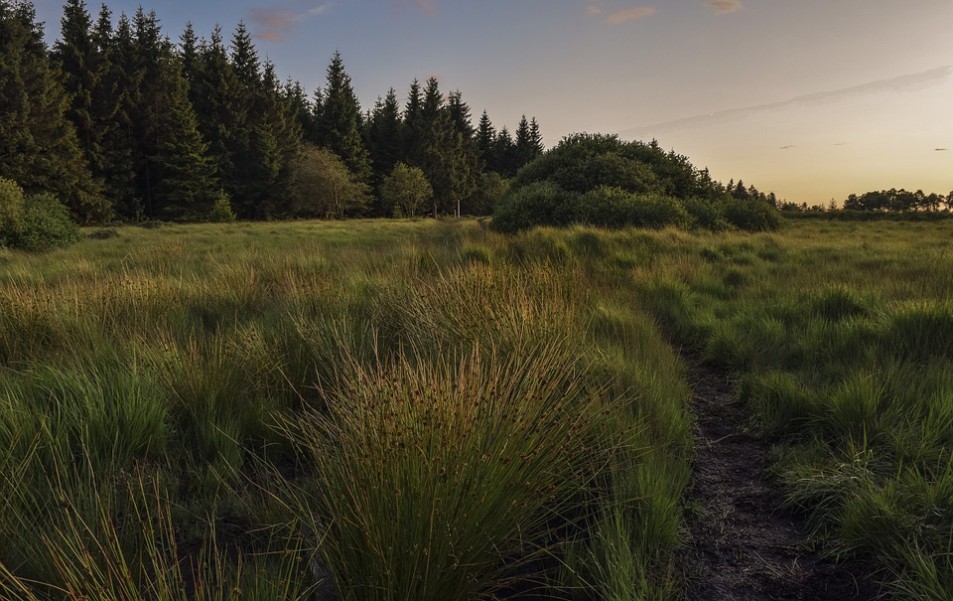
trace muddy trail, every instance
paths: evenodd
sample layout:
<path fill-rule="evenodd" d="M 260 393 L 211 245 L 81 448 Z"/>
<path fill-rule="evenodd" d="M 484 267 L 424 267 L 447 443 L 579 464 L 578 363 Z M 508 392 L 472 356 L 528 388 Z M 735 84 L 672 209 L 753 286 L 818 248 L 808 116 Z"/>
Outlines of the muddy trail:
<path fill-rule="evenodd" d="M 693 601 L 868 601 L 881 598 L 874 583 L 864 578 L 858 566 L 838 566 L 807 550 L 796 519 L 782 509 L 780 499 L 763 477 L 768 445 L 749 432 L 749 415 L 744 406 L 734 399 L 732 383 L 723 375 L 688 358 L 694 389 L 693 408 L 697 415 L 696 452 L 691 503 L 695 510 L 686 517 L 693 540 L 684 558 L 686 577 L 690 583 L 688 598 Z"/>

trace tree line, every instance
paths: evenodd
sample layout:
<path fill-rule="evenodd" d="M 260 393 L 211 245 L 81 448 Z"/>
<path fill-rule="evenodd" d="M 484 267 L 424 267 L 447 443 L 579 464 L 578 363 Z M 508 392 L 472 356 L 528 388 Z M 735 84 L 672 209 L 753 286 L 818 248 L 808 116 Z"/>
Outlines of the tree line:
<path fill-rule="evenodd" d="M 188 25 L 175 44 L 163 32 L 157 15 L 139 8 L 131 17 L 122 12 L 116 20 L 105 4 L 94 19 L 83 0 L 66 0 L 61 21 L 61 36 L 48 49 L 31 1 L 0 0 L 0 165 L 0 176 L 16 182 L 28 193 L 55 193 L 80 223 L 151 220 L 268 219 L 301 216 L 330 217 L 429 213 L 487 213 L 506 188 L 506 180 L 545 150 L 537 121 L 523 117 L 514 131 L 495 128 L 485 110 L 474 126 L 471 110 L 458 90 L 444 94 L 436 78 L 412 82 L 403 104 L 392 88 L 369 109 L 362 111 L 340 53 L 335 53 L 327 69 L 325 85 L 309 95 L 298 81 L 280 81 L 273 63 L 261 60 L 247 28 L 240 22 L 227 43 L 219 26 L 205 39 Z"/>

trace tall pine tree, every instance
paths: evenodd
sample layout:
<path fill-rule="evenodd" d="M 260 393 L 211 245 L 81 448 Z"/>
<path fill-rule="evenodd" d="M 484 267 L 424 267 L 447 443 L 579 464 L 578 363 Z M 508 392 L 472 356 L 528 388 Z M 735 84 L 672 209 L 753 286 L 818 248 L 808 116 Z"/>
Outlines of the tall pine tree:
<path fill-rule="evenodd" d="M 361 115 L 360 107 L 352 87 L 351 80 L 344 67 L 343 60 L 339 52 L 335 52 L 327 70 L 326 83 L 317 121 L 318 140 L 320 144 L 338 155 L 354 176 L 361 182 L 369 182 L 371 173 L 370 160 L 360 133 Z"/>
<path fill-rule="evenodd" d="M 100 221 L 109 217 L 110 209 L 99 185 L 93 180 L 77 140 L 75 128 L 66 116 L 70 102 L 50 65 L 41 27 L 36 21 L 32 4 L 2 0 L 0 4 L 0 90 L 4 90 L 0 97 L 0 176 L 14 180 L 29 192 L 49 191 L 58 195 L 69 207 L 74 217 L 83 222 Z"/>

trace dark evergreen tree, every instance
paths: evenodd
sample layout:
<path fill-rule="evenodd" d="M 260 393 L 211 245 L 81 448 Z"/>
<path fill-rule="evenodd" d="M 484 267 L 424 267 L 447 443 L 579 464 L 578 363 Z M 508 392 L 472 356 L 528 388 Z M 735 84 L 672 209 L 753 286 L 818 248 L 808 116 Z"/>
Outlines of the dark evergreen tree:
<path fill-rule="evenodd" d="M 512 166 L 515 171 L 532 160 L 536 156 L 536 152 L 529 122 L 524 114 L 521 116 L 515 135 L 515 143 L 516 149 L 515 154 L 516 164 Z"/>
<path fill-rule="evenodd" d="M 364 183 L 369 182 L 371 173 L 369 156 L 364 146 L 360 131 L 360 107 L 352 87 L 350 78 L 346 72 L 340 53 L 336 51 L 327 70 L 326 85 L 324 89 L 317 126 L 319 142 L 339 156 L 354 176 Z"/>
<path fill-rule="evenodd" d="M 416 79 L 411 84 L 408 93 L 408 97 L 404 112 L 402 140 L 402 154 L 401 161 L 412 166 L 419 166 L 421 162 L 424 140 L 426 133 L 426 127 L 423 120 L 422 110 L 423 100 L 419 83 Z"/>
<path fill-rule="evenodd" d="M 530 122 L 530 141 L 534 159 L 544 152 L 545 148 L 539 125 L 534 116 Z"/>
<path fill-rule="evenodd" d="M 200 73 L 199 62 L 199 43 L 195 33 L 191 22 L 186 22 L 185 29 L 180 37 L 180 44 L 179 53 L 182 69 L 182 74 L 189 86 L 189 98 L 193 105 L 196 101 L 195 91 L 198 77 Z"/>
<path fill-rule="evenodd" d="M 167 113 L 161 124 L 155 154 L 149 160 L 155 164 L 157 216 L 164 219 L 189 220 L 204 219 L 210 214 L 221 189 L 214 160 L 208 154 L 208 149 L 199 132 L 196 117 L 187 96 L 187 83 L 177 64 L 171 55 L 164 58 L 163 72 L 168 91 Z"/>
<path fill-rule="evenodd" d="M 74 217 L 83 222 L 98 221 L 109 217 L 109 206 L 99 185 L 93 180 L 77 140 L 75 128 L 66 116 L 69 100 L 51 67 L 43 37 L 42 27 L 36 22 L 33 4 L 1 1 L 0 6 L 0 91 L 0 175 L 18 183 L 28 192 L 51 191 L 67 203 Z"/>
<path fill-rule="evenodd" d="M 60 72 L 60 81 L 70 98 L 70 106 L 67 115 L 75 126 L 80 146 L 87 161 L 94 173 L 101 171 L 103 160 L 100 142 L 100 126 L 93 114 L 94 97 L 103 73 L 100 67 L 100 52 L 93 41 L 91 17 L 83 0 L 68 0 L 64 7 L 61 22 L 61 38 L 54 43 L 51 56 Z"/>
<path fill-rule="evenodd" d="M 103 56 L 102 67 L 104 71 L 97 100 L 96 119 L 102 129 L 102 144 L 105 161 L 102 174 L 106 192 L 117 214 L 126 218 L 133 218 L 142 213 L 142 202 L 136 186 L 136 168 L 133 158 L 137 141 L 133 119 L 140 102 L 140 83 L 142 76 L 135 63 L 135 43 L 131 25 L 125 14 L 121 14 L 114 35 L 111 29 L 111 15 L 105 4 L 100 11 L 94 36 Z"/>
<path fill-rule="evenodd" d="M 223 41 L 221 29 L 215 26 L 208 42 L 199 46 L 199 58 L 190 91 L 202 136 L 209 143 L 209 153 L 216 162 L 218 175 L 228 193 L 234 195 L 236 190 L 231 179 L 234 172 L 232 150 L 237 144 L 233 139 L 246 122 L 247 108 L 240 97 L 240 88 Z"/>
<path fill-rule="evenodd" d="M 460 91 L 456 91 L 448 94 L 447 101 L 447 108 L 456 131 L 462 134 L 465 140 L 469 141 L 473 138 L 474 130 L 471 121 L 471 115 L 469 105 L 462 100 L 462 95 Z"/>
<path fill-rule="evenodd" d="M 476 134 L 476 147 L 478 156 L 487 170 L 498 171 L 498 168 L 494 160 L 494 145 L 496 134 L 495 129 L 490 120 L 488 113 L 484 110 L 481 116 Z"/>
<path fill-rule="evenodd" d="M 367 145 L 370 155 L 373 173 L 372 184 L 375 190 L 379 190 L 384 177 L 390 174 L 394 167 L 401 160 L 401 129 L 402 125 L 399 105 L 395 90 L 391 88 L 383 100 L 379 99 L 368 120 L 367 131 Z M 385 210 L 383 206 L 377 206 L 373 208 L 375 214 L 384 214 Z"/>
<path fill-rule="evenodd" d="M 516 165 L 517 161 L 516 150 L 516 146 L 510 133 L 505 125 L 499 131 L 494 141 L 492 154 L 493 158 L 492 165 L 492 169 L 507 178 L 514 176 L 517 170 Z"/>

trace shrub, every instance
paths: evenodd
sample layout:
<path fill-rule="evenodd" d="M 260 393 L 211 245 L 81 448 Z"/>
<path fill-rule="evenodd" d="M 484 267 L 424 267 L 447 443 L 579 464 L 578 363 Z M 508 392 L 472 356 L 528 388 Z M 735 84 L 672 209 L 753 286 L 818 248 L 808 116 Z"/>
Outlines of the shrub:
<path fill-rule="evenodd" d="M 681 202 L 690 217 L 691 221 L 691 227 L 706 229 L 714 231 L 721 231 L 727 229 L 728 225 L 724 217 L 723 205 L 705 199 L 692 197 Z"/>
<path fill-rule="evenodd" d="M 581 197 L 578 214 L 579 220 L 587 224 L 605 227 L 618 227 L 630 224 L 633 215 L 634 195 L 618 187 L 601 186 Z"/>
<path fill-rule="evenodd" d="M 211 209 L 208 216 L 209 221 L 217 223 L 235 222 L 236 216 L 232 208 L 230 200 L 226 192 L 221 191 L 218 196 Z"/>
<path fill-rule="evenodd" d="M 499 231 L 511 233 L 539 225 L 566 226 L 576 221 L 580 202 L 579 195 L 562 189 L 554 184 L 547 182 L 540 182 L 511 191 L 499 202 L 494 212 L 492 226 Z"/>
<path fill-rule="evenodd" d="M 739 229 L 750 231 L 764 231 L 775 230 L 780 227 L 780 216 L 777 210 L 765 202 L 753 199 L 751 200 L 726 200 L 724 206 L 724 216 L 727 222 Z"/>
<path fill-rule="evenodd" d="M 41 193 L 27 197 L 25 202 L 21 230 L 15 244 L 19 248 L 30 251 L 40 251 L 58 247 L 68 246 L 80 239 L 80 232 L 78 226 L 72 221 L 68 209 L 53 195 L 49 193 Z"/>
<path fill-rule="evenodd" d="M 668 196 L 656 194 L 638 195 L 632 207 L 631 224 L 639 226 L 658 229 L 668 226 L 687 227 L 691 221 L 689 214 L 678 200 Z"/>
<path fill-rule="evenodd" d="M 23 190 L 14 181 L 0 177 L 0 246 L 12 245 L 18 236 L 22 223 L 24 207 L 24 199 Z"/>
<path fill-rule="evenodd" d="M 403 163 L 397 163 L 389 175 L 384 178 L 380 191 L 382 201 L 391 211 L 396 216 L 416 217 L 433 197 L 433 189 L 421 168 L 409 166 Z"/>

